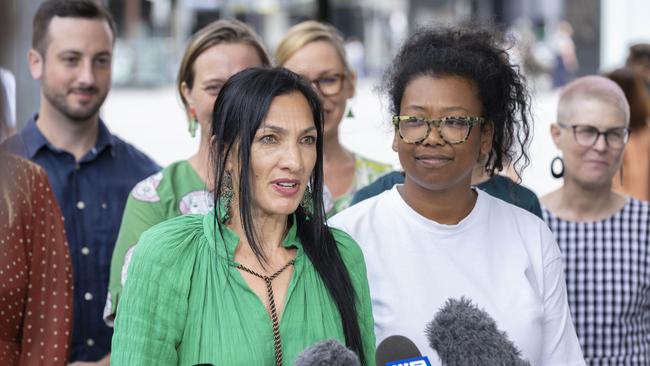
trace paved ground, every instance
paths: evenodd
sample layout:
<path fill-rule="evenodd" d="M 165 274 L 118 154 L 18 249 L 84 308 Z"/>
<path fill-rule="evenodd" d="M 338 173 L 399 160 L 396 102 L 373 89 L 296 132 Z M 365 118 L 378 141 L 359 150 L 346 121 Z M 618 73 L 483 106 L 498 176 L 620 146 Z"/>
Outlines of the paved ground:
<path fill-rule="evenodd" d="M 112 90 L 103 109 L 103 116 L 111 130 L 123 138 L 139 147 L 164 166 L 174 161 L 189 157 L 197 150 L 198 138 L 192 139 L 187 131 L 187 123 L 179 100 L 172 86 L 158 89 L 116 89 Z M 343 120 L 340 131 L 342 143 L 354 151 L 376 160 L 393 163 L 397 168 L 399 164 L 396 154 L 391 150 L 392 132 L 386 100 L 375 91 L 376 82 L 372 80 L 363 80 L 358 85 L 356 97 L 350 103 L 356 118 Z M 523 183 L 540 195 L 544 194 L 559 186 L 560 182 L 551 177 L 549 168 L 551 159 L 558 153 L 550 138 L 549 125 L 554 118 L 557 100 L 557 93 L 547 92 L 533 96 L 533 113 L 535 117 L 534 138 L 530 149 L 531 165 L 524 172 Z"/>

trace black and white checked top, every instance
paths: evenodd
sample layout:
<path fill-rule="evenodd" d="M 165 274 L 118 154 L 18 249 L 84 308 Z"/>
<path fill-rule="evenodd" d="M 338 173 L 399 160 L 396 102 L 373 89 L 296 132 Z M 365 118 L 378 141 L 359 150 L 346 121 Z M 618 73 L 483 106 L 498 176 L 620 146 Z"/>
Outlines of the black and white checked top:
<path fill-rule="evenodd" d="M 562 252 L 565 270 L 569 305 L 579 340 L 587 365 L 650 365 L 650 202 L 629 199 L 623 209 L 608 219 L 594 222 L 573 222 L 562 220 L 544 208 L 543 216 L 553 232 Z"/>

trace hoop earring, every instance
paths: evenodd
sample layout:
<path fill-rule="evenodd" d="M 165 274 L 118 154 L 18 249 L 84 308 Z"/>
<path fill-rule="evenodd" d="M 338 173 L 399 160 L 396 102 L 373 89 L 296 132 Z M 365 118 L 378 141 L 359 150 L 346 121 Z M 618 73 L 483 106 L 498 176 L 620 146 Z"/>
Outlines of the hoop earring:
<path fill-rule="evenodd" d="M 196 134 L 196 132 L 198 125 L 198 119 L 196 115 L 196 112 L 194 107 L 190 107 L 189 113 L 190 115 L 188 130 L 192 138 L 194 138 Z"/>
<path fill-rule="evenodd" d="M 550 166 L 552 176 L 557 179 L 563 177 L 564 171 L 564 165 L 563 160 L 560 156 L 556 156 L 551 162 L 551 168 Z M 558 161 L 560 164 L 560 171 L 558 172 L 555 171 L 555 166 Z"/>
<path fill-rule="evenodd" d="M 221 221 L 223 224 L 227 224 L 231 220 L 232 216 L 232 211 L 231 206 L 233 201 L 234 195 L 233 189 L 232 178 L 229 172 L 225 172 L 221 188 L 221 195 L 224 205 L 226 211 L 225 212 Z"/>
<path fill-rule="evenodd" d="M 300 203 L 300 207 L 302 208 L 305 213 L 307 217 L 309 217 L 313 216 L 313 196 L 311 190 L 311 186 L 309 185 L 308 184 L 307 188 L 304 193 Z"/>

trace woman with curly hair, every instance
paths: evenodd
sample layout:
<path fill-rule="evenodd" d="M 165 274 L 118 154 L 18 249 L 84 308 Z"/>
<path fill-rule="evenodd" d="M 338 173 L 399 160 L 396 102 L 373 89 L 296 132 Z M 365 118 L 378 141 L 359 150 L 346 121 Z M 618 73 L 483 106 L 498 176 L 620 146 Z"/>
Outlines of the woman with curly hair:
<path fill-rule="evenodd" d="M 523 78 L 511 63 L 495 32 L 481 27 L 468 28 L 437 28 L 420 30 L 406 41 L 385 76 L 384 88 L 390 99 L 395 131 L 393 146 L 405 172 L 405 183 L 349 208 L 332 218 L 330 224 L 350 234 L 363 250 L 367 264 L 377 341 L 397 333 L 411 338 L 435 366 L 441 364 L 429 347 L 424 332 L 425 325 L 450 298 L 466 297 L 488 313 L 532 365 L 584 365 L 567 303 L 561 256 L 552 234 L 544 222 L 529 212 L 487 194 L 471 186 L 472 171 L 480 158 L 488 172 L 501 170 L 505 162 L 511 162 L 519 174 L 528 161 L 526 152 L 530 136 L 529 98 Z"/>

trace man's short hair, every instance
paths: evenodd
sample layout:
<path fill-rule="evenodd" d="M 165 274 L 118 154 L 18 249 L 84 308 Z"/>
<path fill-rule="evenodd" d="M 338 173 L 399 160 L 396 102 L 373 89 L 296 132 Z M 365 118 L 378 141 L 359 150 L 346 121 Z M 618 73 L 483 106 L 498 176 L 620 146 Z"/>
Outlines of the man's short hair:
<path fill-rule="evenodd" d="M 108 10 L 94 1 L 90 0 L 46 0 L 41 5 L 34 16 L 33 23 L 33 29 L 32 48 L 36 49 L 43 57 L 45 55 L 48 43 L 48 29 L 52 19 L 55 17 L 67 17 L 104 20 L 108 23 L 112 33 L 114 43 L 116 36 L 116 27 L 114 19 Z"/>

